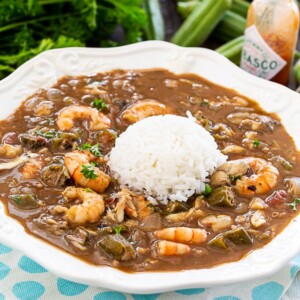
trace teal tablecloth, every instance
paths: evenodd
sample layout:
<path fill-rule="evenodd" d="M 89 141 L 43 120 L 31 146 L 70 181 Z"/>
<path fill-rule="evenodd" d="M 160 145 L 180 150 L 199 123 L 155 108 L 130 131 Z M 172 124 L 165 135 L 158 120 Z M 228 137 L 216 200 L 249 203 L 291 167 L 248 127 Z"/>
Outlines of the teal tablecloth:
<path fill-rule="evenodd" d="M 16 299 L 27 300 L 44 299 L 58 300 L 63 299 L 124 300 L 128 299 L 135 300 L 180 300 L 184 299 L 211 300 L 245 300 L 249 299 L 258 300 L 274 300 L 279 299 L 286 293 L 297 273 L 300 267 L 300 255 L 292 262 L 279 271 L 278 273 L 270 277 L 239 284 L 214 288 L 202 288 L 186 290 L 181 290 L 165 293 L 146 295 L 127 294 L 75 283 L 56 276 L 49 272 L 41 266 L 25 256 L 21 252 L 12 249 L 0 243 L 0 300 L 7 299 L 11 300 Z"/>

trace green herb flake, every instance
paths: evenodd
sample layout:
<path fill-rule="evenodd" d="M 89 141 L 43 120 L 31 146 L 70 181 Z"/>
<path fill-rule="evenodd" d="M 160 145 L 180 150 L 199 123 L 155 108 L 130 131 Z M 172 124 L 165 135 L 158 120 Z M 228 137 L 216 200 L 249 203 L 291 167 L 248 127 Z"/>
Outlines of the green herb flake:
<path fill-rule="evenodd" d="M 212 187 L 208 184 L 205 184 L 204 196 L 205 195 L 206 196 L 210 195 L 212 191 Z"/>
<path fill-rule="evenodd" d="M 85 191 L 89 193 L 94 193 L 94 191 L 90 188 L 85 188 Z"/>
<path fill-rule="evenodd" d="M 94 169 L 94 165 L 92 164 L 87 166 L 86 165 L 82 165 L 82 168 L 80 172 L 84 175 L 85 178 L 90 179 L 95 179 L 99 176 L 95 173 Z"/>
<path fill-rule="evenodd" d="M 96 157 L 101 157 L 102 155 L 101 151 L 100 150 L 98 142 L 97 144 L 93 145 L 90 149 L 89 151 Z"/>
<path fill-rule="evenodd" d="M 118 226 L 117 226 L 112 229 L 114 230 L 116 234 L 120 234 L 124 228 L 123 227 L 122 225 Z"/>
<path fill-rule="evenodd" d="M 103 111 L 108 110 L 108 105 L 106 105 L 103 99 L 95 99 L 92 103 L 92 107 L 98 109 L 99 111 Z"/>
<path fill-rule="evenodd" d="M 77 149 L 80 150 L 87 150 L 91 148 L 92 147 L 91 144 L 87 143 L 85 143 L 85 145 L 84 143 L 82 147 L 78 146 Z"/>
<path fill-rule="evenodd" d="M 78 146 L 77 149 L 82 151 L 85 150 L 89 151 L 92 154 L 96 157 L 101 157 L 102 155 L 101 151 L 100 150 L 99 145 L 98 143 L 92 146 L 91 144 L 87 143 L 85 143 L 82 147 Z"/>
<path fill-rule="evenodd" d="M 293 202 L 288 204 L 288 205 L 293 211 L 297 211 L 298 205 L 300 202 L 300 198 L 295 198 Z"/>
<path fill-rule="evenodd" d="M 260 145 L 260 141 L 258 139 L 254 139 L 253 143 L 253 147 L 256 148 Z"/>

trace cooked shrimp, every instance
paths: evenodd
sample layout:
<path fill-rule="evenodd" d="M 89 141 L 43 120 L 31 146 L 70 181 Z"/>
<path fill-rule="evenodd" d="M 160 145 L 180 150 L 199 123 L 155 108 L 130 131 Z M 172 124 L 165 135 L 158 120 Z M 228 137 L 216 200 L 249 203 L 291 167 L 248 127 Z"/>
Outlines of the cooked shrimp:
<path fill-rule="evenodd" d="M 90 153 L 86 151 L 78 151 L 76 150 L 66 154 L 64 160 L 65 165 L 68 171 L 73 178 L 77 184 L 83 187 L 87 187 L 101 194 L 108 186 L 110 182 L 110 177 L 98 168 L 90 164 L 91 161 L 96 158 Z M 93 172 L 94 178 L 86 178 L 82 172 L 84 167 L 84 166 L 89 168 Z"/>
<path fill-rule="evenodd" d="M 22 152 L 22 146 L 20 145 L 15 145 L 7 144 L 3 143 L 5 144 L 0 144 L 0 156 L 7 158 L 14 158 L 21 154 Z"/>
<path fill-rule="evenodd" d="M 278 181 L 279 173 L 277 169 L 270 163 L 260 158 L 251 157 L 243 159 L 248 165 L 254 173 L 248 177 L 247 176 L 243 176 L 236 181 L 236 186 L 237 192 L 241 195 L 246 196 L 250 196 L 267 193 L 268 192 L 275 187 Z"/>
<path fill-rule="evenodd" d="M 207 237 L 207 232 L 203 229 L 184 227 L 169 227 L 171 228 L 167 228 L 160 230 L 158 230 L 154 232 L 155 236 L 160 239 L 163 239 L 175 242 L 188 243 L 199 244 L 205 242 Z"/>
<path fill-rule="evenodd" d="M 143 101 L 140 101 L 135 103 L 128 108 L 123 112 L 121 116 L 123 120 L 130 123 L 134 123 L 143 119 L 151 116 L 162 115 L 166 114 L 171 113 L 171 110 L 163 104 L 157 101 L 153 100 L 147 100 Z"/>
<path fill-rule="evenodd" d="M 191 249 L 190 248 L 189 246 L 184 244 L 167 241 L 163 241 L 158 241 L 156 245 L 157 247 L 157 251 L 159 255 L 164 256 L 179 255 L 183 255 L 189 253 Z"/>
<path fill-rule="evenodd" d="M 70 186 L 66 187 L 64 191 L 63 190 L 62 195 L 65 201 L 67 202 L 71 202 L 76 200 L 77 198 L 78 200 L 78 195 L 77 188 L 74 186 Z"/>
<path fill-rule="evenodd" d="M 86 106 L 77 106 L 73 105 L 75 106 L 70 106 L 62 109 L 59 113 L 57 120 L 57 125 L 59 129 L 64 131 L 72 129 L 76 120 L 81 119 L 85 119 L 90 121 L 89 128 L 91 130 L 100 130 L 105 129 L 110 127 L 110 119 L 96 109 Z"/>
<path fill-rule="evenodd" d="M 76 193 L 76 199 L 81 199 L 83 203 L 78 205 L 74 205 L 66 211 L 65 216 L 68 222 L 80 225 L 83 225 L 87 223 L 92 223 L 97 221 L 105 210 L 105 206 L 104 201 L 102 196 L 92 191 L 86 191 L 86 189 L 73 187 L 72 191 L 74 195 Z"/>

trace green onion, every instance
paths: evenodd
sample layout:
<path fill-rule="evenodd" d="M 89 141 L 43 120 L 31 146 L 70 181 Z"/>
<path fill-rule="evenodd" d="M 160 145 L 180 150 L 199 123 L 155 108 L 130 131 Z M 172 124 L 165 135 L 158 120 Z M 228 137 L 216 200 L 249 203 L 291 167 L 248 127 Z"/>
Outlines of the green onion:
<path fill-rule="evenodd" d="M 204 0 L 197 5 L 179 29 L 172 38 L 171 42 L 181 46 L 197 46 L 203 43 L 213 30 L 222 18 L 225 12 L 230 6 L 232 2 L 231 0 L 218 0 L 217 2 L 214 0 Z"/>

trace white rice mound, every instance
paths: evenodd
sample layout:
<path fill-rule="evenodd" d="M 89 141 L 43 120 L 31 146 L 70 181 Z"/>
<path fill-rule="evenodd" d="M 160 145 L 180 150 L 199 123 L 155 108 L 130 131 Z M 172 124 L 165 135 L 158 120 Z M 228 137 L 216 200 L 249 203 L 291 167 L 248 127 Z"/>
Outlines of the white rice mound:
<path fill-rule="evenodd" d="M 214 139 L 204 128 L 196 123 L 193 118 L 189 118 L 172 115 L 164 115 L 160 116 L 155 116 L 144 119 L 130 126 L 117 138 L 115 146 L 111 151 L 108 164 L 115 179 L 117 179 L 122 187 L 127 187 L 139 192 L 143 192 L 146 196 L 153 204 L 157 204 L 156 200 L 165 204 L 169 201 L 186 201 L 192 194 L 204 192 L 205 187 L 206 177 L 214 172 L 214 170 L 226 161 L 227 157 L 220 152 Z"/>

